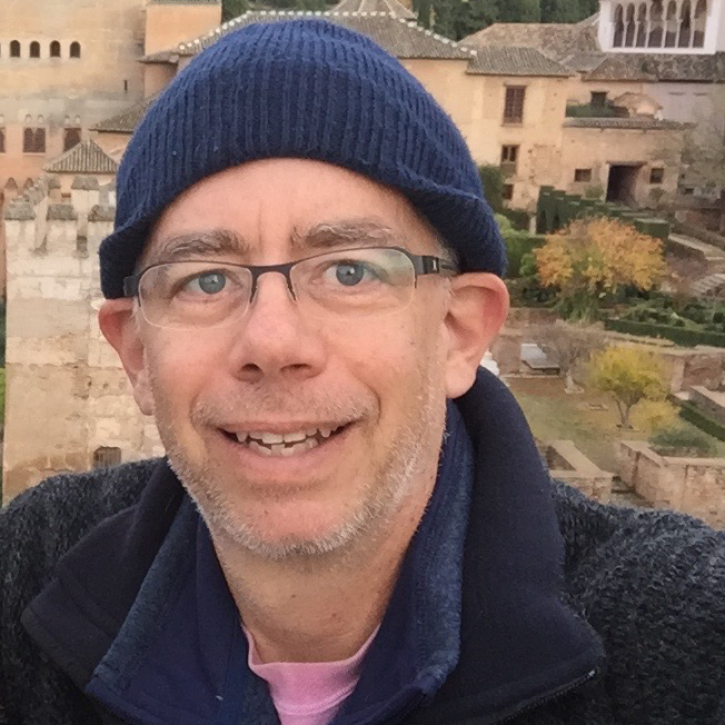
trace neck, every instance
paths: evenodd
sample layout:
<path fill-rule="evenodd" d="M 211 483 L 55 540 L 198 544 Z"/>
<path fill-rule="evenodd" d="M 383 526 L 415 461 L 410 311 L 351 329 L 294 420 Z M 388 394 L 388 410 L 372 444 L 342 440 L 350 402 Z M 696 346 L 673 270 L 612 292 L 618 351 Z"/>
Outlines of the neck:
<path fill-rule="evenodd" d="M 306 662 L 343 660 L 355 654 L 381 622 L 394 588 L 405 553 L 423 515 L 435 482 L 434 475 L 424 490 L 404 503 L 392 521 L 386 522 L 382 530 L 345 550 L 313 558 L 272 561 L 260 557 L 241 547 L 224 534 L 212 531 L 213 542 L 229 587 L 247 629 L 253 636 L 258 654 L 263 662 Z"/>

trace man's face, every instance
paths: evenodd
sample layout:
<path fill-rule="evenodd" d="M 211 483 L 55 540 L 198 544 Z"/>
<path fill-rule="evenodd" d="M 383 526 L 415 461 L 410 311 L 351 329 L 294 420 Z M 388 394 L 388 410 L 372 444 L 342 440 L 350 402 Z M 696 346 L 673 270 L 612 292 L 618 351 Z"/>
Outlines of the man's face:
<path fill-rule="evenodd" d="M 420 277 L 410 305 L 398 311 L 362 317 L 335 313 L 312 316 L 290 298 L 283 275 L 269 273 L 260 277 L 256 296 L 246 315 L 218 328 L 186 330 L 155 328 L 139 316 L 145 370 L 157 423 L 172 464 L 212 528 L 269 559 L 315 554 L 343 547 L 395 523 L 396 516 L 410 496 L 428 495 L 435 473 L 445 420 L 448 282 L 434 275 Z M 154 231 L 142 265 L 165 260 L 191 237 L 220 233 L 240 246 L 210 253 L 212 260 L 262 265 L 284 263 L 334 249 L 354 248 L 374 237 L 384 246 L 401 246 L 416 254 L 439 254 L 433 235 L 401 195 L 349 171 L 319 162 L 281 159 L 256 162 L 225 171 L 197 184 L 168 207 Z M 305 435 L 304 444 L 275 443 L 280 435 L 288 439 Z M 200 259 L 198 250 L 178 258 Z"/>

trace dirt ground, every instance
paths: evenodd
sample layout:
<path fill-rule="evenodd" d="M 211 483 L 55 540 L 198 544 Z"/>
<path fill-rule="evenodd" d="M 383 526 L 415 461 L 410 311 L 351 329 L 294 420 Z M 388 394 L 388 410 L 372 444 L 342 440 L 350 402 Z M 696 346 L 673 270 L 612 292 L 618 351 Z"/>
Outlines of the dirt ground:
<path fill-rule="evenodd" d="M 615 441 L 623 439 L 634 440 L 645 440 L 649 438 L 649 432 L 640 430 L 623 430 L 618 427 L 619 418 L 614 400 L 609 397 L 587 391 L 577 394 L 565 394 L 563 380 L 555 377 L 538 376 L 506 378 L 507 382 L 526 415 L 534 435 L 543 442 L 561 439 L 573 440 L 579 449 L 602 469 L 616 473 Z M 711 437 L 716 455 L 725 456 L 725 444 Z M 696 430 L 702 435 L 706 434 L 681 420 L 678 425 Z"/>

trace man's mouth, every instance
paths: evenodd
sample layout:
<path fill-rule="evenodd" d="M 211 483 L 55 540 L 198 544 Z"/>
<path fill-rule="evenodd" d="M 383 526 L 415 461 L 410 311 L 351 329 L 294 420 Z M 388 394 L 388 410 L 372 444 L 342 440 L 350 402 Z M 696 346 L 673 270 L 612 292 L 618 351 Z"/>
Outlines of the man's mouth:
<path fill-rule="evenodd" d="M 332 437 L 337 435 L 347 428 L 350 424 L 342 424 L 334 427 L 314 427 L 283 433 L 256 430 L 250 431 L 236 431 L 222 430 L 226 437 L 262 455 L 269 456 L 290 456 L 303 453 L 317 447 Z"/>

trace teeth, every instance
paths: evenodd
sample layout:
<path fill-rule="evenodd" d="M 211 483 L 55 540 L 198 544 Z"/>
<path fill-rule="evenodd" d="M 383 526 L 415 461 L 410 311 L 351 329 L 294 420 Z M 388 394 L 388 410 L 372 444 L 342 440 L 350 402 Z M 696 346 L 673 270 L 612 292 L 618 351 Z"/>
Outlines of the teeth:
<path fill-rule="evenodd" d="M 328 439 L 337 428 L 312 428 L 289 433 L 283 435 L 264 431 L 240 431 L 235 434 L 238 442 L 245 444 L 252 450 L 267 456 L 289 456 L 306 451 L 319 445 L 318 436 L 323 439 Z"/>

